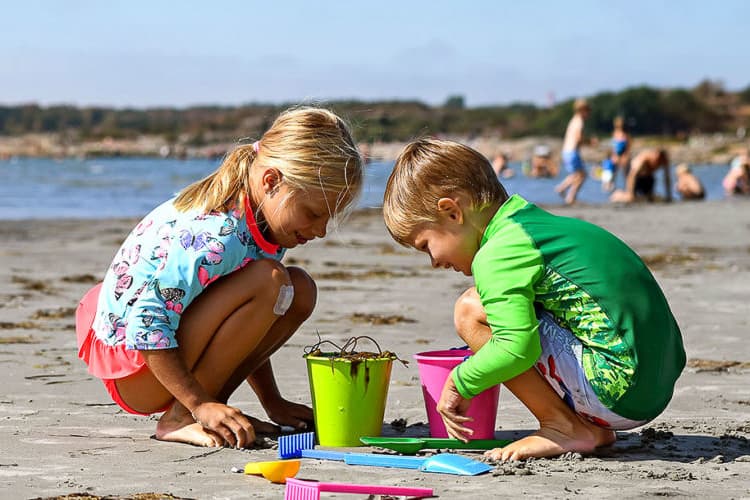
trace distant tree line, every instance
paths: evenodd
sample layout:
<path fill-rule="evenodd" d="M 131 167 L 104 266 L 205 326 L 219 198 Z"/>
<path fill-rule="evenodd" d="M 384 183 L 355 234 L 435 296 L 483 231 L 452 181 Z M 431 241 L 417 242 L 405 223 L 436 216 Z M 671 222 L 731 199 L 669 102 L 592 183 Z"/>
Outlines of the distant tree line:
<path fill-rule="evenodd" d="M 44 106 L 30 105 L 0 106 L 0 135 L 14 136 L 32 133 L 58 133 L 64 140 L 77 141 L 107 137 L 118 138 L 132 138 L 142 135 L 161 135 L 171 142 L 179 142 L 198 146 L 219 141 L 258 137 L 268 127 L 275 116 L 291 104 L 250 104 L 232 107 L 222 106 L 199 106 L 182 109 L 172 108 L 122 109 L 102 107 Z M 420 135 L 435 134 L 468 136 L 495 135 L 510 138 L 531 135 L 561 135 L 571 115 L 572 100 L 564 101 L 548 108 L 522 102 L 503 106 L 465 107 L 462 95 L 449 96 L 442 106 L 432 106 L 416 101 L 336 101 L 321 103 L 344 116 L 352 123 L 358 141 L 404 141 Z M 629 88 L 619 92 L 605 92 L 589 97 L 592 109 L 589 132 L 598 136 L 611 133 L 613 117 L 622 116 L 630 133 L 634 135 L 684 135 L 696 132 L 704 133 L 732 131 L 738 126 L 750 127 L 750 118 L 740 110 L 750 108 L 750 86 L 738 92 L 726 92 L 720 83 L 707 80 L 692 89 L 660 89 L 644 86 Z"/>

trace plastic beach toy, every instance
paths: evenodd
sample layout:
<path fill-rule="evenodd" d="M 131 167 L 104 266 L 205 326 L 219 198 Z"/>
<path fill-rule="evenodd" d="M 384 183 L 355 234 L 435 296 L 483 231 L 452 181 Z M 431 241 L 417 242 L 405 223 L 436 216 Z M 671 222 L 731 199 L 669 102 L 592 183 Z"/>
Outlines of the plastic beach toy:
<path fill-rule="evenodd" d="M 470 476 L 482 474 L 491 471 L 492 467 L 485 463 L 473 460 L 462 455 L 447 453 L 438 454 L 427 457 L 400 456 L 394 455 L 353 453 L 345 454 L 344 460 L 346 464 L 410 469 L 414 469 L 425 472 Z"/>
<path fill-rule="evenodd" d="M 278 456 L 283 459 L 296 458 L 301 458 L 301 450 L 314 448 L 315 434 L 314 432 L 307 432 L 305 433 L 291 434 L 278 436 Z"/>
<path fill-rule="evenodd" d="M 355 352 L 357 340 L 370 337 L 353 337 L 338 353 L 324 353 L 317 348 L 305 355 L 311 392 L 315 424 L 315 433 L 319 444 L 323 446 L 340 447 L 350 447 L 363 446 L 359 440 L 360 436 L 377 435 L 381 433 L 393 360 L 398 358 L 391 353 L 381 352 L 378 345 L 378 353 Z"/>
<path fill-rule="evenodd" d="M 485 450 L 504 447 L 513 441 L 507 440 L 483 440 L 485 439 L 472 440 L 467 443 L 456 439 L 442 438 L 420 438 L 398 437 L 363 437 L 359 440 L 366 445 L 389 449 L 405 454 L 414 454 L 423 449 L 442 449 Z"/>
<path fill-rule="evenodd" d="M 373 485 L 352 484 L 342 483 L 329 483 L 301 480 L 291 478 L 286 482 L 285 500 L 319 500 L 321 492 L 348 493 L 355 493 L 371 495 L 384 495 L 418 497 L 428 497 L 433 496 L 433 488 L 405 487 Z"/>
<path fill-rule="evenodd" d="M 301 451 L 302 458 L 341 461 L 349 465 L 356 465 L 399 468 L 417 470 L 424 472 L 469 476 L 478 475 L 489 471 L 493 468 L 485 463 L 473 460 L 462 455 L 446 453 L 439 454 L 428 457 L 397 456 L 393 455 L 359 453 L 349 452 L 339 452 L 331 450 L 309 449 Z"/>
<path fill-rule="evenodd" d="M 295 476 L 299 471 L 301 462 L 298 460 L 279 460 L 277 461 L 253 462 L 247 463 L 244 468 L 244 473 L 250 475 L 261 475 L 266 479 L 274 483 L 285 483 L 287 479 Z"/>
<path fill-rule="evenodd" d="M 436 407 L 446 380 L 453 368 L 473 354 L 469 349 L 454 349 L 450 350 L 423 352 L 413 355 L 417 361 L 431 436 L 437 438 L 447 438 L 448 434 L 442 419 Z M 471 404 L 467 412 L 467 416 L 472 417 L 473 421 L 464 424 L 474 430 L 473 439 L 492 439 L 494 435 L 494 430 L 498 405 L 500 385 L 497 385 L 486 390 L 471 400 Z"/>

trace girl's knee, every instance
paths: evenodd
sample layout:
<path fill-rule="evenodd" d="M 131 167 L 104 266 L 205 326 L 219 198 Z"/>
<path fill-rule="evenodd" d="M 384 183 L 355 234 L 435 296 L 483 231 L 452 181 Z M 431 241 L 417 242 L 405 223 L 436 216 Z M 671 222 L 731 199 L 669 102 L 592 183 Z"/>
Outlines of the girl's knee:
<path fill-rule="evenodd" d="M 292 284 L 291 278 L 287 269 L 284 265 L 277 261 L 272 259 L 263 259 L 253 262 L 247 266 L 241 271 L 245 273 L 246 279 L 249 285 L 248 289 L 255 289 L 256 297 L 262 297 L 272 301 L 276 300 L 283 286 L 288 286 Z M 257 285 L 262 284 L 262 286 Z"/>
<path fill-rule="evenodd" d="M 264 271 L 268 276 L 269 283 L 276 286 L 287 285 L 291 284 L 291 279 L 287 268 L 281 263 L 275 260 L 269 259 L 264 259 L 257 262 L 264 267 Z"/>
<path fill-rule="evenodd" d="M 307 319 L 312 313 L 316 304 L 317 298 L 317 287 L 313 279 L 307 272 L 300 268 L 296 267 L 289 267 L 287 270 L 294 288 L 294 298 L 290 310 L 297 316 Z"/>

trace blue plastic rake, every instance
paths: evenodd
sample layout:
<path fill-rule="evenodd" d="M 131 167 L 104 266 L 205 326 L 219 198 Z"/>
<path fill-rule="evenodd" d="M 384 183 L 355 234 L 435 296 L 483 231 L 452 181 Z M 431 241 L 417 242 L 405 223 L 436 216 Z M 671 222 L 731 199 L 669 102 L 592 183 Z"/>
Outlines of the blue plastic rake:
<path fill-rule="evenodd" d="M 283 459 L 296 458 L 301 458 L 301 454 L 302 450 L 313 449 L 315 440 L 315 432 L 308 432 L 304 433 L 283 435 L 278 438 L 278 456 Z"/>

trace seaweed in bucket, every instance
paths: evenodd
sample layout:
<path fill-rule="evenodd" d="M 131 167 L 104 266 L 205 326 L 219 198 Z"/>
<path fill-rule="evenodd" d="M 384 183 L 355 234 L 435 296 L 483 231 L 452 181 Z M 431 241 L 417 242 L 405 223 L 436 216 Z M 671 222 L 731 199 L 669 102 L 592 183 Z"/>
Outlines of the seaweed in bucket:
<path fill-rule="evenodd" d="M 324 340 L 320 338 L 320 334 L 316 331 L 316 335 L 318 335 L 318 342 L 312 345 L 305 346 L 304 351 L 305 353 L 303 357 L 313 356 L 327 358 L 331 361 L 331 371 L 333 371 L 333 365 L 334 361 L 348 361 L 352 364 L 349 370 L 349 374 L 353 377 L 357 375 L 357 371 L 360 364 L 365 360 L 365 387 L 370 380 L 369 368 L 367 366 L 367 359 L 394 359 L 399 361 L 405 366 L 409 366 L 409 362 L 403 359 L 399 358 L 397 354 L 390 351 L 383 351 L 375 339 L 367 335 L 361 335 L 354 337 L 349 337 L 342 347 L 330 340 Z M 372 342 L 378 348 L 378 352 L 373 352 L 367 351 L 357 352 L 357 344 L 361 339 L 366 339 Z M 324 352 L 319 348 L 324 344 L 329 344 L 337 349 L 335 352 Z"/>
<path fill-rule="evenodd" d="M 381 359 L 399 360 L 404 366 L 408 366 L 408 361 L 399 358 L 397 354 L 387 350 L 383 351 L 376 340 L 369 336 L 354 336 L 349 338 L 341 347 L 334 342 L 329 340 L 323 340 L 317 330 L 318 342 L 312 345 L 305 346 L 304 351 L 304 357 L 323 357 L 329 359 L 332 373 L 334 371 L 334 361 L 344 361 L 350 363 L 350 376 L 355 377 L 358 371 L 358 367 L 364 360 L 365 364 L 365 388 L 369 383 L 369 368 L 367 365 L 367 360 Z M 364 351 L 360 352 L 356 351 L 358 342 L 364 338 L 372 342 L 377 348 L 378 352 Z M 335 348 L 335 352 L 323 352 L 320 347 L 325 344 L 327 344 Z"/>

